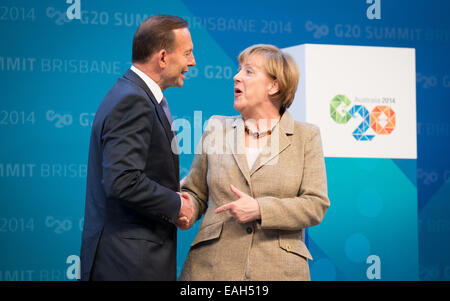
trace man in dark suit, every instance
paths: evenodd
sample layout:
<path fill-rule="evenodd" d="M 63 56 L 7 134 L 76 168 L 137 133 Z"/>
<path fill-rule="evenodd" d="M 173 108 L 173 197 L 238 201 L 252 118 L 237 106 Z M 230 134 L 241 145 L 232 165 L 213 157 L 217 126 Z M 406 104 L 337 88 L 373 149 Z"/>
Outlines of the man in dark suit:
<path fill-rule="evenodd" d="M 192 203 L 186 195 L 179 193 L 179 162 L 176 137 L 171 128 L 171 117 L 167 102 L 162 92 L 169 87 L 181 87 L 189 67 L 195 65 L 192 42 L 187 22 L 179 17 L 163 15 L 155 15 L 144 21 L 136 31 L 133 41 L 132 59 L 133 65 L 115 84 L 104 98 L 96 114 L 92 129 L 89 153 L 84 224 L 81 251 L 81 280 L 176 280 L 176 250 L 177 226 L 183 228 L 192 217 L 193 211 Z"/>

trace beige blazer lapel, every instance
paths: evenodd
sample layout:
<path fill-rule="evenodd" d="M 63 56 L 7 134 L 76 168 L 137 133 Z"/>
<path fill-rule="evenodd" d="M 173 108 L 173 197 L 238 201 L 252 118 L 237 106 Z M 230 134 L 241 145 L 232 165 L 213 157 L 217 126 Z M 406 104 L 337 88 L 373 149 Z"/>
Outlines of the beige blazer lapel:
<path fill-rule="evenodd" d="M 230 128 L 227 129 L 227 135 L 226 137 L 228 149 L 230 150 L 236 162 L 238 167 L 243 175 L 247 181 L 247 183 L 250 183 L 250 173 L 247 160 L 245 149 L 245 138 L 244 123 L 242 117 L 237 117 L 233 122 Z"/>
<path fill-rule="evenodd" d="M 261 152 L 254 163 L 250 172 L 250 177 L 259 169 L 270 161 L 273 161 L 269 164 L 276 164 L 277 160 L 273 160 L 273 159 L 278 157 L 282 151 L 289 147 L 291 143 L 288 137 L 293 134 L 294 125 L 294 121 L 291 115 L 286 111 L 282 116 L 279 123 L 275 127 L 267 143 L 263 148 Z"/>

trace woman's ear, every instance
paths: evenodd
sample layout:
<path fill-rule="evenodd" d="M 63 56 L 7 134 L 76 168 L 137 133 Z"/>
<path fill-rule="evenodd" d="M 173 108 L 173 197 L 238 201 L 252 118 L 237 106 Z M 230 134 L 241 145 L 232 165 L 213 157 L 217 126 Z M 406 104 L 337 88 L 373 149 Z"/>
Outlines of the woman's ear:
<path fill-rule="evenodd" d="M 274 79 L 276 80 L 273 80 L 269 87 L 268 93 L 270 97 L 271 96 L 272 96 L 278 93 L 279 91 L 279 89 L 278 80 Z"/>

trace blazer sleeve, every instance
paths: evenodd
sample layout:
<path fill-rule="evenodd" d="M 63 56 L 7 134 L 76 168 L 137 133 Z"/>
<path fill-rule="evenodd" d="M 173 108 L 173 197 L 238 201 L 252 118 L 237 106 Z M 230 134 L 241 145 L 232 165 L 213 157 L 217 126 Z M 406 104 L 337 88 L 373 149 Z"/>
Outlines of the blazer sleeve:
<path fill-rule="evenodd" d="M 256 198 L 260 206 L 261 216 L 261 228 L 269 229 L 292 230 L 298 230 L 319 224 L 322 220 L 330 204 L 327 194 L 327 186 L 326 173 L 319 127 L 313 126 L 311 132 L 310 140 L 305 144 L 303 175 L 301 186 L 297 197 L 289 198 L 278 198 L 274 196 L 269 196 Z"/>
<path fill-rule="evenodd" d="M 117 199 L 140 214 L 150 217 L 159 216 L 174 223 L 178 215 L 181 204 L 179 195 L 175 192 L 148 178 L 144 172 L 148 158 L 148 150 L 151 145 L 152 129 L 154 122 L 158 122 L 155 110 L 142 95 L 132 94 L 125 97 L 114 107 L 105 120 L 102 132 L 103 156 L 102 166 L 103 172 L 103 184 L 106 195 L 110 198 Z"/>
<path fill-rule="evenodd" d="M 214 116 L 212 116 L 208 122 L 201 139 L 197 147 L 191 168 L 181 189 L 184 192 L 189 193 L 192 197 L 194 208 L 194 216 L 191 220 L 191 225 L 193 225 L 206 211 L 208 207 L 208 200 L 209 192 L 207 180 L 208 168 L 208 144 L 211 131 L 211 126 L 214 122 Z"/>

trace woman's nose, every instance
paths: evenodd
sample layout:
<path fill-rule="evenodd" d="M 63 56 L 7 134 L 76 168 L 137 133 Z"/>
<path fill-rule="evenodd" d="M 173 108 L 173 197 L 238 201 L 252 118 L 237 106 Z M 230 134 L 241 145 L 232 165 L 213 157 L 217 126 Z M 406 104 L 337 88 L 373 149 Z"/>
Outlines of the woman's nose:
<path fill-rule="evenodd" d="M 239 82 L 240 80 L 240 71 L 238 71 L 233 78 L 233 79 L 235 82 Z"/>

